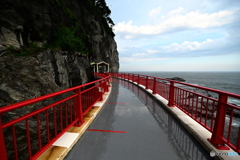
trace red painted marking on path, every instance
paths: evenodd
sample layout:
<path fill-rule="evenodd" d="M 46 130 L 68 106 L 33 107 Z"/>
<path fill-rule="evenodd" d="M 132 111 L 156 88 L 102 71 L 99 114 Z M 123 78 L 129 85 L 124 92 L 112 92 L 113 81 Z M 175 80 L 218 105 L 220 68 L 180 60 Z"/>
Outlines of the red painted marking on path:
<path fill-rule="evenodd" d="M 124 131 L 118 131 L 104 130 L 100 130 L 92 129 L 88 129 L 88 131 L 95 131 L 104 132 L 108 132 L 121 133 L 127 133 Z"/>
<path fill-rule="evenodd" d="M 127 104 L 125 103 L 106 103 L 109 104 Z"/>
<path fill-rule="evenodd" d="M 122 94 L 124 93 L 111 93 L 111 95 L 117 95 Z"/>

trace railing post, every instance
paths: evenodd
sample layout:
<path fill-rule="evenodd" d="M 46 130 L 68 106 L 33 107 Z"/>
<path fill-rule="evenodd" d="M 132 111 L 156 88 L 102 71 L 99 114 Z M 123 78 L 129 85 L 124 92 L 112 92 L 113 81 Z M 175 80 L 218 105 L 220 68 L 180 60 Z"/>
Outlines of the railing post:
<path fill-rule="evenodd" d="M 222 150 L 229 150 L 229 147 L 225 146 L 225 144 L 223 140 L 222 140 L 223 138 L 225 122 L 226 111 L 226 107 L 227 99 L 228 99 L 227 95 L 223 94 L 219 94 L 218 105 L 217 109 L 217 113 L 215 122 L 212 134 L 211 139 L 210 138 L 208 139 L 217 149 Z"/>
<path fill-rule="evenodd" d="M 139 84 L 140 80 L 140 76 L 138 75 L 137 75 L 137 83 L 139 86 L 140 82 Z"/>
<path fill-rule="evenodd" d="M 106 79 L 106 83 L 105 81 L 106 85 L 106 92 L 110 91 L 109 90 L 110 84 L 110 79 Z"/>
<path fill-rule="evenodd" d="M 145 88 L 147 91 L 148 87 L 148 76 L 146 76 L 146 83 Z"/>
<path fill-rule="evenodd" d="M 174 83 L 172 80 L 170 83 L 169 93 L 169 97 L 168 106 L 170 107 L 174 107 Z"/>
<path fill-rule="evenodd" d="M 156 78 L 154 76 L 153 89 L 152 94 L 156 94 Z"/>
<path fill-rule="evenodd" d="M 99 100 L 99 101 L 103 101 L 103 96 L 104 92 L 103 83 L 104 82 L 100 81 L 100 86 L 99 84 L 100 91 L 99 92 L 101 96 Z"/>
<path fill-rule="evenodd" d="M 76 126 L 81 126 L 82 123 L 83 125 L 84 120 L 83 120 L 82 105 L 82 99 L 81 88 L 80 88 L 76 90 L 76 95 L 77 93 L 76 100 L 76 112 L 78 113 L 76 113 L 78 117 L 79 121 L 80 122 L 77 122 Z"/>
<path fill-rule="evenodd" d="M 1 118 L 0 121 L 0 159 L 3 160 L 7 160 L 8 159 L 7 156 L 5 145 L 4 139 L 2 126 L 1 122 Z"/>

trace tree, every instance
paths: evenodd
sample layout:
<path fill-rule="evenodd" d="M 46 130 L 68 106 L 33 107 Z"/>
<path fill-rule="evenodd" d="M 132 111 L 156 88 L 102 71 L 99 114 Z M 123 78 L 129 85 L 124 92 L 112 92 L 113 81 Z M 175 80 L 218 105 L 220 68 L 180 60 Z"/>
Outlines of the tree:
<path fill-rule="evenodd" d="M 111 13 L 111 11 L 107 5 L 105 1 L 106 0 L 96 0 L 95 3 L 96 5 L 99 9 L 103 16 L 106 20 L 110 26 L 111 28 L 115 25 L 111 18 L 109 17 Z"/>

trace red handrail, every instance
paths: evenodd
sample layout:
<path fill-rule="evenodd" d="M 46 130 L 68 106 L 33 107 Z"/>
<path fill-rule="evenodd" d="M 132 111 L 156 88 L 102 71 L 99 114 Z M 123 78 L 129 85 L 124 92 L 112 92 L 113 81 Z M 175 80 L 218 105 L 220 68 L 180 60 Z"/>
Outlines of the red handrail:
<path fill-rule="evenodd" d="M 108 88 L 110 84 L 110 74 L 96 74 L 96 76 L 101 77 L 101 79 L 85 84 L 64 90 L 43 96 L 14 104 L 0 108 L 0 159 L 2 160 L 13 159 L 18 160 L 21 154 L 21 157 L 26 156 L 22 159 L 36 159 L 64 133 L 72 126 L 79 126 L 84 123 L 83 117 L 93 106 L 98 100 L 102 100 L 103 94 L 108 91 Z M 10 112 L 23 109 L 28 105 L 34 106 L 34 105 L 39 107 L 35 110 L 28 113 L 24 113 L 18 117 L 11 119 Z M 47 101 L 54 101 L 45 106 L 44 103 Z M 33 145 L 33 141 L 37 141 L 37 144 Z M 63 96 L 60 99 L 59 96 Z"/>
<path fill-rule="evenodd" d="M 234 105 L 229 103 L 228 100 L 229 97 L 234 98 L 240 100 L 240 95 L 205 87 L 195 85 L 162 78 L 130 73 L 111 73 L 111 76 L 120 78 L 145 86 L 146 89 L 151 89 L 153 94 L 158 94 L 168 100 L 168 106 L 172 107 L 176 106 L 212 133 L 212 136 L 208 140 L 217 148 L 221 150 L 232 148 L 232 149 L 240 154 L 240 128 L 238 123 L 236 127 L 232 124 L 234 120 L 238 120 L 237 122 L 239 123 L 239 117 L 233 114 L 237 112 L 240 113 L 240 107 Z M 218 98 L 209 97 L 201 93 L 197 93 L 195 90 L 185 89 L 189 87 L 215 93 L 218 95 Z M 225 121 L 226 117 L 229 119 L 229 122 Z M 229 147 L 225 146 L 228 145 Z"/>

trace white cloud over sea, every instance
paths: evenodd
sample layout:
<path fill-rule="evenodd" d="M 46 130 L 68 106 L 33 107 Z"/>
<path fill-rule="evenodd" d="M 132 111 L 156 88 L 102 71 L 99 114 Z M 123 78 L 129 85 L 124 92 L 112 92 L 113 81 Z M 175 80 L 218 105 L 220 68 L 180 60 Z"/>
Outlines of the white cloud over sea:
<path fill-rule="evenodd" d="M 164 65 L 168 66 L 169 70 L 187 70 L 188 61 L 199 63 L 199 58 L 205 58 L 212 57 L 212 62 L 211 66 L 212 70 L 225 70 L 240 71 L 240 63 L 234 59 L 240 58 L 240 1 L 234 0 L 229 1 L 225 0 L 218 1 L 210 0 L 197 1 L 185 0 L 171 0 L 167 2 L 160 2 L 156 0 L 142 1 L 144 0 L 132 1 L 123 0 L 118 2 L 111 0 L 106 1 L 112 11 L 112 18 L 115 23 L 114 30 L 116 35 L 115 39 L 117 42 L 121 66 L 120 70 L 130 70 L 134 68 L 137 70 L 152 70 Z M 184 67 L 174 66 L 174 62 L 178 63 L 180 59 Z M 203 71 L 208 67 L 202 67 Z M 198 70 L 202 70 L 200 65 L 199 66 Z M 223 59 L 224 56 L 228 56 L 228 58 Z M 204 66 L 211 65 L 206 63 Z"/>
<path fill-rule="evenodd" d="M 120 22 L 115 25 L 114 30 L 117 35 L 126 39 L 138 38 L 141 36 L 166 34 L 167 33 L 171 33 L 192 29 L 198 29 L 218 27 L 228 24 L 235 20 L 237 18 L 233 15 L 238 11 L 220 11 L 212 14 L 202 13 L 199 11 L 185 13 L 184 8 L 180 7 L 170 12 L 165 16 L 160 17 L 161 20 L 162 21 L 156 24 L 149 24 L 138 26 L 133 24 L 133 21 L 125 22 Z M 152 16 L 157 13 L 157 9 L 155 10 L 153 9 L 149 14 Z"/>

